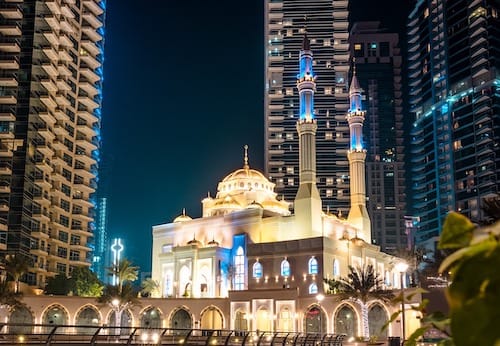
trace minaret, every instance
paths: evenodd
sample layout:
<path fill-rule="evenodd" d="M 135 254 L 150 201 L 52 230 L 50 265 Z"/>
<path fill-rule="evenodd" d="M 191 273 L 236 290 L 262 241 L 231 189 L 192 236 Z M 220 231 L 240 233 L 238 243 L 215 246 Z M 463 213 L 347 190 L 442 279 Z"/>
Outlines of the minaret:
<path fill-rule="evenodd" d="M 367 112 L 362 109 L 361 90 L 356 75 L 355 65 L 354 71 L 349 91 L 350 107 L 347 116 L 350 132 L 350 148 L 348 151 L 348 157 L 350 172 L 350 200 L 351 204 L 348 219 L 350 223 L 357 227 L 359 231 L 358 236 L 367 242 L 371 244 L 371 225 L 366 206 L 365 160 L 366 158 L 366 153 L 363 142 L 363 123 Z"/>
<path fill-rule="evenodd" d="M 297 231 L 302 236 L 318 236 L 322 234 L 322 225 L 321 218 L 322 212 L 320 195 L 316 185 L 316 148 L 315 144 L 316 136 L 317 124 L 314 118 L 314 105 L 315 77 L 312 66 L 313 64 L 313 56 L 310 46 L 309 40 L 306 33 L 304 37 L 302 49 L 299 56 L 300 73 L 298 74 L 297 87 L 299 91 L 300 105 L 300 110 L 299 119 L 296 125 L 299 137 L 299 188 L 294 202 L 295 216 L 298 227 Z"/>

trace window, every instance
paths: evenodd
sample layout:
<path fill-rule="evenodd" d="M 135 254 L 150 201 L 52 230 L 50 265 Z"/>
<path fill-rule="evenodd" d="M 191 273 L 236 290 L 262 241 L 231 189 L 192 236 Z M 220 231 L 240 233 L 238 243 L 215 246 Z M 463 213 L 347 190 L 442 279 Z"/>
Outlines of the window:
<path fill-rule="evenodd" d="M 69 212 L 70 208 L 70 203 L 67 201 L 63 199 L 61 199 L 60 203 L 60 207 L 64 210 L 68 212 Z"/>
<path fill-rule="evenodd" d="M 67 248 L 62 247 L 58 247 L 57 256 L 63 258 L 67 258 Z"/>
<path fill-rule="evenodd" d="M 81 237 L 77 235 L 71 235 L 71 239 L 70 244 L 73 245 L 81 245 Z"/>
<path fill-rule="evenodd" d="M 70 250 L 70 260 L 75 261 L 80 261 L 80 252 L 76 250 Z"/>
<path fill-rule="evenodd" d="M 56 271 L 59 273 L 66 274 L 66 266 L 67 268 L 66 264 L 61 263 L 57 263 L 56 266 Z"/>
<path fill-rule="evenodd" d="M 63 231 L 59 231 L 58 235 L 58 239 L 63 242 L 67 243 L 69 238 L 68 237 L 68 233 Z"/>
<path fill-rule="evenodd" d="M 290 265 L 286 258 L 281 263 L 281 276 L 286 277 L 290 276 L 291 272 Z"/>
<path fill-rule="evenodd" d="M 263 268 L 261 263 L 257 261 L 257 262 L 254 263 L 253 268 L 253 277 L 257 279 L 261 278 L 263 274 Z"/>
<path fill-rule="evenodd" d="M 327 177 L 326 180 L 326 185 L 328 186 L 332 186 L 334 184 L 334 180 L 333 177 Z"/>
<path fill-rule="evenodd" d="M 311 285 L 310 283 L 309 290 L 309 294 L 317 294 L 318 292 L 318 287 L 316 283 L 312 283 Z"/>
<path fill-rule="evenodd" d="M 318 261 L 313 257 L 311 258 L 310 259 L 308 265 L 308 270 L 309 274 L 318 274 Z"/>
<path fill-rule="evenodd" d="M 287 169 L 286 170 L 287 174 L 294 174 L 294 168 L 293 166 L 289 166 L 285 168 Z"/>
<path fill-rule="evenodd" d="M 162 253 L 170 253 L 172 251 L 173 245 L 171 244 L 163 244 L 162 247 Z"/>
<path fill-rule="evenodd" d="M 287 178 L 287 183 L 289 186 L 293 186 L 294 184 L 294 178 Z"/>
<path fill-rule="evenodd" d="M 69 218 L 63 215 L 60 215 L 59 222 L 62 225 L 66 227 L 70 226 L 69 225 Z"/>
<path fill-rule="evenodd" d="M 325 195 L 326 193 L 326 197 L 332 197 L 333 195 L 333 190 L 331 189 L 327 189 Z"/>
<path fill-rule="evenodd" d="M 237 250 L 236 255 L 234 259 L 235 270 L 234 285 L 234 289 L 237 290 L 243 290 L 244 288 L 245 266 L 245 260 L 244 251 L 242 247 L 240 246 Z"/>
<path fill-rule="evenodd" d="M 331 140 L 333 139 L 333 135 L 332 132 L 325 132 L 325 140 Z"/>
<path fill-rule="evenodd" d="M 339 277 L 340 275 L 340 265 L 338 259 L 334 259 L 333 266 L 333 273 L 334 277 Z"/>

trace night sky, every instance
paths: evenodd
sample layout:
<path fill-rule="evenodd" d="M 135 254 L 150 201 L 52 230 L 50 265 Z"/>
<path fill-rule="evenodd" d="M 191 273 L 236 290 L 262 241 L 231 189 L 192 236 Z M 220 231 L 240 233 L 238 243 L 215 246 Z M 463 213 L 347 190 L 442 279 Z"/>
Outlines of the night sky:
<path fill-rule="evenodd" d="M 145 271 L 150 271 L 151 262 L 152 226 L 171 221 L 185 209 L 192 218 L 201 216 L 201 200 L 209 192 L 214 195 L 219 181 L 229 173 L 243 166 L 243 145 L 248 144 L 251 168 L 263 171 L 264 129 L 263 97 L 264 89 L 264 45 L 263 0 L 230 1 L 120 0 L 107 0 L 104 75 L 100 191 L 109 198 L 109 212 L 108 233 L 111 237 L 121 237 L 125 239 L 126 256 Z M 394 31 L 404 31 L 405 19 L 409 5 L 407 1 L 395 0 L 350 0 L 351 20 L 381 20 L 384 26 Z M 372 8 L 367 7 L 372 3 L 377 4 Z"/>

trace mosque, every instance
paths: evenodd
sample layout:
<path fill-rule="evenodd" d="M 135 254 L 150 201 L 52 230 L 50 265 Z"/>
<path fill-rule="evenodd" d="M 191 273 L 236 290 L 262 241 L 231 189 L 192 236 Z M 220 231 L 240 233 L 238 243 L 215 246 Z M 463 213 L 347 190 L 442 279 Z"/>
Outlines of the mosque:
<path fill-rule="evenodd" d="M 208 196 L 202 200 L 202 217 L 193 219 L 184 212 L 171 223 L 153 226 L 152 278 L 160 283 L 162 298 L 221 298 L 229 304 L 228 311 L 222 312 L 226 328 L 243 330 L 296 331 L 325 331 L 359 336 L 361 329 L 359 307 L 353 302 L 336 302 L 326 295 L 323 278 L 347 277 L 348 266 L 359 267 L 371 264 L 383 279 L 387 288 L 400 288 L 400 274 L 395 268 L 398 258 L 382 252 L 379 246 L 371 244 L 370 220 L 366 206 L 365 181 L 365 162 L 366 152 L 363 146 L 362 130 L 366 113 L 362 106 L 362 91 L 354 73 L 349 90 L 350 108 L 347 115 L 350 131 L 350 148 L 347 152 L 350 170 L 351 209 L 346 219 L 322 210 L 322 203 L 316 184 L 316 160 L 315 139 L 317 127 L 314 111 L 315 75 L 313 71 L 313 56 L 306 34 L 300 54 L 297 86 L 300 97 L 300 116 L 296 126 L 299 138 L 299 158 L 300 184 L 293 204 L 280 200 L 274 191 L 274 184 L 258 171 L 250 168 L 246 145 L 242 167 L 226 176 L 218 185 L 216 197 Z M 380 302 L 370 302 L 371 329 L 380 333 L 380 327 L 395 309 Z M 399 335 L 401 328 L 398 321 L 388 329 L 389 335 Z M 324 293 L 327 298 L 322 302 L 318 300 Z M 412 328 L 410 315 L 407 327 Z"/>
<path fill-rule="evenodd" d="M 346 218 L 322 211 L 322 203 L 316 184 L 316 159 L 315 140 L 317 125 L 314 114 L 315 75 L 313 71 L 313 55 L 306 35 L 300 53 L 297 85 L 300 97 L 300 116 L 296 126 L 299 138 L 299 157 L 300 185 L 293 204 L 280 200 L 274 191 L 274 185 L 262 173 L 250 168 L 247 147 L 244 152 L 243 167 L 226 176 L 218 185 L 216 197 L 208 196 L 202 200 L 202 218 L 192 219 L 184 212 L 171 223 L 153 226 L 152 267 L 152 278 L 160 283 L 160 291 L 157 297 L 139 299 L 141 304 L 123 312 L 121 322 L 121 327 L 228 329 L 276 332 L 337 333 L 353 337 L 366 334 L 360 305 L 353 301 L 340 301 L 326 291 L 322 279 L 347 277 L 349 266 L 358 267 L 371 264 L 382 278 L 387 289 L 401 289 L 400 273 L 396 269 L 399 258 L 381 252 L 378 246 L 371 244 L 370 220 L 365 203 L 365 150 L 363 146 L 362 129 L 366 113 L 362 108 L 361 89 L 354 73 L 349 92 L 351 106 L 346 116 L 350 127 L 350 148 L 347 153 L 350 167 L 351 210 Z M 114 326 L 114 312 L 107 306 L 98 306 L 95 298 L 26 295 L 23 299 L 25 306 L 12 309 L 0 309 L 0 320 L 13 323 L 24 323 L 23 333 L 40 330 L 34 323 L 61 325 Z M 398 308 L 375 300 L 367 304 L 369 333 L 381 337 L 400 336 L 404 327 L 407 336 L 419 326 L 418 315 L 406 305 L 405 319 L 397 319 L 382 333 L 382 326 Z"/>

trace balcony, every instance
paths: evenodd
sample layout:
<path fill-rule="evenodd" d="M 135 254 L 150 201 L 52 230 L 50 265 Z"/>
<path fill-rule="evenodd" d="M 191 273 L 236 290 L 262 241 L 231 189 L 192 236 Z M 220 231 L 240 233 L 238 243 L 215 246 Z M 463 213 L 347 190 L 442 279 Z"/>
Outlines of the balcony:
<path fill-rule="evenodd" d="M 18 81 L 13 77 L 9 78 L 0 78 L 0 87 L 17 87 L 18 85 Z"/>
<path fill-rule="evenodd" d="M 23 18 L 23 15 L 21 11 L 18 7 L 13 7 L 15 8 L 1 8 L 0 11 L 0 16 L 6 19 L 14 20 L 18 20 Z"/>
<path fill-rule="evenodd" d="M 81 104 L 85 105 L 87 108 L 88 109 L 92 111 L 100 106 L 100 105 L 89 97 L 80 97 L 82 96 L 78 97 L 78 102 Z"/>
<path fill-rule="evenodd" d="M 61 10 L 57 0 L 46 0 L 44 1 L 46 5 L 53 14 L 59 15 L 61 12 Z"/>
<path fill-rule="evenodd" d="M 42 50 L 47 57 L 52 61 L 56 61 L 58 60 L 59 56 L 56 50 L 50 45 L 47 45 L 42 47 Z M 42 66 L 43 68 L 43 65 Z"/>
<path fill-rule="evenodd" d="M 58 90 L 61 91 L 70 91 L 71 89 L 71 88 L 65 80 L 61 78 L 58 78 L 56 82 Z"/>
<path fill-rule="evenodd" d="M 90 12 L 87 11 L 83 13 L 83 19 L 89 23 L 90 25 L 96 29 L 100 28 L 103 24 L 92 12 Z"/>
<path fill-rule="evenodd" d="M 8 212 L 10 208 L 9 209 L 9 204 L 7 199 L 4 199 L 0 200 L 0 212 Z"/>
<path fill-rule="evenodd" d="M 95 159 L 88 155 L 84 154 L 77 154 L 77 159 L 90 166 L 91 165 L 96 164 L 97 162 Z"/>
<path fill-rule="evenodd" d="M 10 183 L 7 181 L 4 180 L 0 181 L 0 193 L 10 193 L 11 191 L 10 187 Z"/>
<path fill-rule="evenodd" d="M 73 75 L 66 65 L 62 64 L 59 64 L 58 67 L 58 71 L 59 75 L 63 77 L 68 77 Z"/>
<path fill-rule="evenodd" d="M 21 36 L 21 32 L 22 34 L 20 27 L 17 25 L 0 25 L 0 34 L 4 36 Z"/>
<path fill-rule="evenodd" d="M 98 92 L 97 88 L 92 84 L 88 82 L 80 82 L 78 85 L 80 89 L 84 90 L 90 97 L 94 97 Z"/>
<path fill-rule="evenodd" d="M 43 33 L 43 35 L 52 46 L 57 47 L 59 43 L 59 39 L 53 30 L 45 30 Z"/>
<path fill-rule="evenodd" d="M 101 63 L 92 56 L 93 55 L 87 54 L 83 54 L 81 55 L 80 56 L 81 60 L 88 66 L 93 69 L 95 69 L 101 66 Z"/>
<path fill-rule="evenodd" d="M 56 31 L 56 32 L 60 30 L 60 23 L 58 19 L 53 15 L 45 15 L 44 19 L 51 28 Z"/>
<path fill-rule="evenodd" d="M 47 108 L 51 110 L 55 110 L 55 109 L 58 105 L 55 99 L 50 95 L 46 94 L 47 95 L 42 95 L 40 96 L 40 100 Z"/>
<path fill-rule="evenodd" d="M 84 6 L 88 8 L 93 13 L 97 16 L 101 15 L 104 11 L 94 0 L 84 0 L 83 2 Z"/>
<path fill-rule="evenodd" d="M 67 47 L 72 47 L 73 45 L 72 41 L 69 39 L 67 35 L 63 34 L 61 34 L 59 38 L 59 42 L 60 46 Z"/>
<path fill-rule="evenodd" d="M 17 103 L 17 98 L 15 96 L 11 95 L 6 95 L 8 96 L 0 96 L 0 105 L 5 104 L 9 104 L 13 105 Z"/>
<path fill-rule="evenodd" d="M 73 13 L 69 7 L 65 4 L 61 6 L 61 13 L 64 17 L 69 18 L 75 18 L 74 14 Z"/>
<path fill-rule="evenodd" d="M 98 56 L 101 52 L 100 50 L 95 43 L 89 40 L 82 40 L 81 42 L 81 46 L 90 54 L 93 56 Z"/>
<path fill-rule="evenodd" d="M 8 175 L 12 174 L 12 166 L 10 162 L 0 162 L 0 175 Z"/>
<path fill-rule="evenodd" d="M 97 30 L 90 26 L 84 26 L 82 29 L 82 33 L 83 33 L 94 42 L 97 42 L 102 40 L 102 36 L 97 32 Z"/>
<path fill-rule="evenodd" d="M 90 138 L 96 135 L 96 131 L 91 127 L 87 125 L 77 125 L 77 130 L 85 135 L 85 136 Z"/>
<path fill-rule="evenodd" d="M 20 51 L 20 47 L 18 43 L 16 42 L 0 42 L 0 52 L 9 53 L 19 53 Z"/>
<path fill-rule="evenodd" d="M 54 78 L 57 78 L 58 74 L 58 71 L 56 67 L 51 63 L 44 63 L 43 62 L 42 67 L 48 75 Z M 57 61 L 57 60 L 58 59 L 54 60 Z M 44 51 L 45 53 L 45 48 Z"/>
<path fill-rule="evenodd" d="M 68 52 L 64 49 L 59 49 L 58 54 L 59 52 L 59 60 L 65 62 L 71 62 L 72 60 L 72 58 Z"/>
<path fill-rule="evenodd" d="M 47 91 L 52 92 L 57 92 L 58 90 L 57 85 L 50 79 L 43 79 L 42 78 L 41 83 L 45 88 Z"/>
<path fill-rule="evenodd" d="M 93 112 L 83 111 L 78 111 L 77 115 L 89 123 L 93 123 L 92 124 L 99 121 L 99 118 L 92 113 Z"/>
<path fill-rule="evenodd" d="M 67 33 L 74 33 L 74 31 L 73 27 L 69 21 L 62 19 L 60 23 L 60 29 Z"/>

